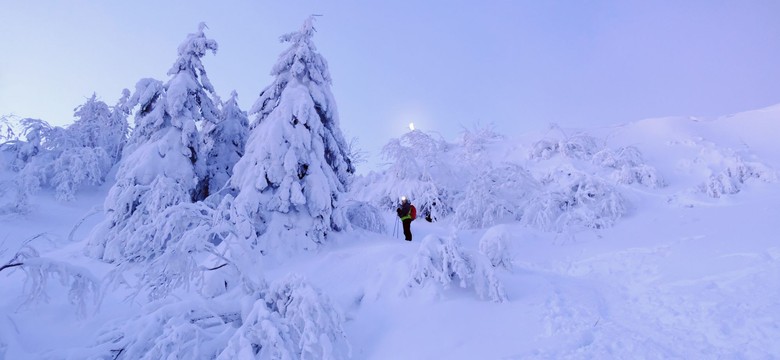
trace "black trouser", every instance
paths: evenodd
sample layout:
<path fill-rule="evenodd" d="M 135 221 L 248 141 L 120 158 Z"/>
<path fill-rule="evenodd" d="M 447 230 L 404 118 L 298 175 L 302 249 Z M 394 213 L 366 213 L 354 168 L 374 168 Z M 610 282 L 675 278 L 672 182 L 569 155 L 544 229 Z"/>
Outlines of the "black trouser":
<path fill-rule="evenodd" d="M 411 219 L 404 219 L 403 221 L 402 219 L 404 233 L 406 241 L 412 241 L 412 234 L 410 229 L 410 225 L 412 221 Z"/>

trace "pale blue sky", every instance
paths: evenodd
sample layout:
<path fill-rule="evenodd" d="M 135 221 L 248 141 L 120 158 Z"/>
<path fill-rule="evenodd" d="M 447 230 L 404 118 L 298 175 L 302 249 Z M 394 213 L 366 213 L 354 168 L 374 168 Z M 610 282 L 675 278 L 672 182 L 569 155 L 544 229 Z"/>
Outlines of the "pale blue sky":
<path fill-rule="evenodd" d="M 208 55 L 203 61 L 218 93 L 226 98 L 233 89 L 238 91 L 241 106 L 246 110 L 270 81 L 269 71 L 284 47 L 277 36 L 297 29 L 308 14 L 320 14 L 315 42 L 330 64 L 342 127 L 348 137 L 356 136 L 375 162 L 380 148 L 389 138 L 402 134 L 411 120 L 422 130 L 439 132 L 451 141 L 463 127 L 478 122 L 495 124 L 498 130 L 509 134 L 543 129 L 551 122 L 574 127 L 596 127 L 654 117 L 674 115 L 714 116 L 780 104 L 780 1 L 384 1 L 174 1 L 0 0 L 0 113 L 41 118 L 55 124 L 71 123 L 73 110 L 94 92 L 110 105 L 116 102 L 123 88 L 131 89 L 143 76 L 167 80 L 166 73 L 176 57 L 177 45 L 204 20 L 209 26 L 206 35 L 218 41 L 220 49 L 216 56 Z"/>

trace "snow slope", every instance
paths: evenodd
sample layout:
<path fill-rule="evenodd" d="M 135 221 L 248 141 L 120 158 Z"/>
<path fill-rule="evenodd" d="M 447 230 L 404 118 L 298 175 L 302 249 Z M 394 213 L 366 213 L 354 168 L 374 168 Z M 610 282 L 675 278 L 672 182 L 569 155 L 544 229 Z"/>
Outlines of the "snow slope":
<path fill-rule="evenodd" d="M 411 224 L 415 240 L 409 244 L 393 234 L 395 215 L 386 213 L 386 235 L 359 230 L 335 234 L 332 242 L 316 251 L 301 254 L 284 261 L 267 263 L 265 276 L 270 280 L 298 273 L 329 297 L 345 319 L 344 327 L 355 359 L 688 359 L 712 358 L 748 359 L 780 357 L 780 243 L 776 236 L 780 207 L 780 188 L 775 169 L 780 169 L 780 106 L 713 119 L 677 118 L 650 119 L 601 129 L 553 129 L 546 133 L 510 137 L 490 146 L 490 158 L 514 161 L 532 169 L 551 168 L 565 164 L 581 168 L 580 160 L 558 155 L 544 161 L 528 160 L 534 143 L 543 138 L 585 132 L 612 148 L 632 145 L 640 150 L 646 163 L 656 168 L 667 186 L 655 188 L 632 185 L 618 186 L 630 206 L 613 227 L 560 232 L 544 231 L 515 222 L 506 222 L 487 229 L 457 230 L 451 216 L 432 224 L 420 219 Z M 18 268 L 0 271 L 0 359 L 77 358 L 80 350 L 93 344 L 99 327 L 109 321 L 126 319 L 139 312 L 142 305 L 138 300 L 125 300 L 123 289 L 108 289 L 99 311 L 78 317 L 60 283 L 50 282 L 48 303 L 29 303 L 24 296 L 24 273 Z M 57 203 L 47 192 L 34 196 L 32 213 L 0 217 L 0 261 L 5 264 L 26 239 L 45 233 L 30 243 L 44 256 L 80 265 L 100 277 L 110 266 L 82 256 L 84 234 L 98 219 L 90 218 L 71 235 L 71 230 L 93 207 L 101 205 L 109 184 L 80 195 L 77 202 Z M 503 286 L 506 302 L 480 298 L 475 286 L 461 287 L 457 279 L 448 284 L 431 278 L 417 286 L 413 280 L 419 255 L 439 239 L 456 239 L 465 255 L 480 259 L 480 239 L 501 236 L 506 239 L 511 268 L 496 267 L 491 270 Z"/>

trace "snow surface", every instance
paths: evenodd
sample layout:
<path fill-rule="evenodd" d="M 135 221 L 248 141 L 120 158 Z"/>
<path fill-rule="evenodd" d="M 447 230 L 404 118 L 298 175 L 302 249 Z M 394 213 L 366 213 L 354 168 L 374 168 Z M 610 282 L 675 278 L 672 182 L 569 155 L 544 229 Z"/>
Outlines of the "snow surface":
<path fill-rule="evenodd" d="M 492 227 L 460 227 L 454 214 L 431 224 L 420 218 L 412 224 L 414 242 L 400 240 L 393 211 L 384 212 L 384 233 L 357 229 L 329 234 L 332 240 L 317 249 L 264 265 L 264 276 L 270 283 L 297 274 L 328 298 L 343 319 L 343 329 L 354 359 L 737 359 L 780 358 L 780 245 L 776 237 L 780 198 L 776 169 L 780 169 L 780 105 L 769 108 L 713 119 L 681 118 L 650 119 L 601 129 L 550 129 L 549 133 L 506 136 L 481 147 L 479 159 L 520 164 L 535 174 L 563 168 L 598 175 L 621 195 L 627 207 L 609 226 L 544 228 L 502 216 Z M 105 324 L 125 321 L 145 312 L 146 302 L 121 286 L 105 287 L 100 307 L 87 301 L 84 316 L 69 302 L 68 287 L 55 280 L 46 283 L 47 301 L 30 301 L 27 295 L 35 284 L 25 283 L 25 268 L 17 267 L 0 271 L 0 359 L 89 358 Z M 31 196 L 29 213 L 0 216 L 0 265 L 7 263 L 27 240 L 44 258 L 68 263 L 101 279 L 113 266 L 84 256 L 85 236 L 100 219 L 95 214 L 112 184 L 86 188 L 74 202 L 57 202 L 48 189 Z M 663 187 L 627 181 L 618 168 L 588 162 L 590 146 L 616 150 L 631 146 L 641 151 L 641 159 L 663 179 Z M 469 277 L 468 266 L 492 276 L 503 295 L 490 296 L 486 289 L 499 289 Z M 451 249 L 438 263 L 420 264 L 421 259 L 434 259 L 440 249 Z M 370 175 L 374 182 L 393 181 L 381 173 Z M 265 306 L 256 308 L 258 321 L 265 319 Z M 436 269 L 448 258 L 452 271 Z M 364 189 L 354 189 L 360 198 L 371 197 Z M 540 139 L 559 146 L 540 147 Z M 539 149 L 553 153 L 533 158 Z M 453 178 L 451 184 L 463 184 L 463 179 Z M 158 329 L 143 329 L 150 334 Z"/>

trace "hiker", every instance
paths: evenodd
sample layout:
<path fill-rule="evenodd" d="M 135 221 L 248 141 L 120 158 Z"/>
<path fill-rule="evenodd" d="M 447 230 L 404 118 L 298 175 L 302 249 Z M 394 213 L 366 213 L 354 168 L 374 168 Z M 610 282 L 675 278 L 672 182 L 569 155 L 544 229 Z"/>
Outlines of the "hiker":
<path fill-rule="evenodd" d="M 412 234 L 410 229 L 410 225 L 412 221 L 416 218 L 416 209 L 411 203 L 407 197 L 403 196 L 402 195 L 400 203 L 397 209 L 397 216 L 402 220 L 404 234 L 407 241 L 412 241 Z"/>

